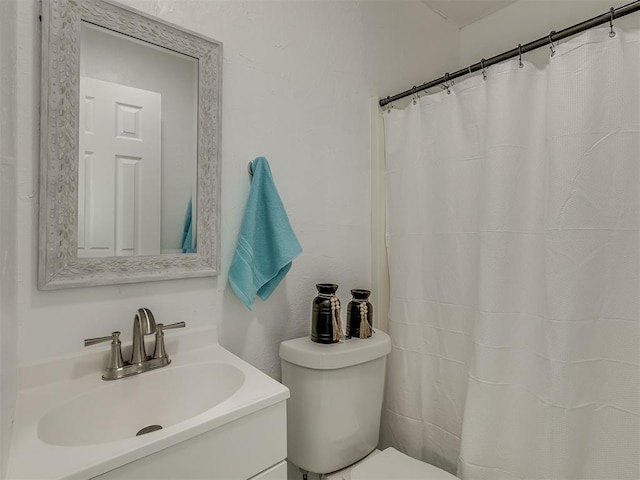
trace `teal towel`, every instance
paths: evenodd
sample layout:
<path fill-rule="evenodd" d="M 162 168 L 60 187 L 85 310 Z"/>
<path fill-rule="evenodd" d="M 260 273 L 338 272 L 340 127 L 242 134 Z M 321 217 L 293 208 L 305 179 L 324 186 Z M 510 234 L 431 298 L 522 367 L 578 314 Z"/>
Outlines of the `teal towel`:
<path fill-rule="evenodd" d="M 188 205 L 183 232 L 182 241 L 182 253 L 196 253 L 196 251 L 193 247 L 192 228 L 192 199 L 190 198 Z"/>
<path fill-rule="evenodd" d="M 235 252 L 229 271 L 229 282 L 234 292 L 247 307 L 252 311 L 255 295 L 266 301 L 290 269 L 294 258 L 302 252 L 301 245 L 292 229 L 287 215 L 274 183 L 268 161 L 263 157 L 258 157 L 252 163 L 253 177 Z"/>

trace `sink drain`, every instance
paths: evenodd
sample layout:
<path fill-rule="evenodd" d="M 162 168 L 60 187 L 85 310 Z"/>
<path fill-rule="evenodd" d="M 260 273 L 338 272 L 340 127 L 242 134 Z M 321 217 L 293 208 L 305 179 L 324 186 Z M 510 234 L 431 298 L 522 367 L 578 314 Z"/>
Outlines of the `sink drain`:
<path fill-rule="evenodd" d="M 163 428 L 161 425 L 150 425 L 143 428 L 136 433 L 136 436 L 140 436 L 146 434 L 159 430 Z"/>

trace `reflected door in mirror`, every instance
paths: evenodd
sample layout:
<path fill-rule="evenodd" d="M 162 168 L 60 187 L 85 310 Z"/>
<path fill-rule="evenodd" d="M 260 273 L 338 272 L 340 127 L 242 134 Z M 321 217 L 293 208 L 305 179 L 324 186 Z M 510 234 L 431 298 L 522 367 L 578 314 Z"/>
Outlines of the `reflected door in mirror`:
<path fill-rule="evenodd" d="M 161 196 L 161 94 L 150 91 L 86 77 L 80 77 L 80 150 L 78 196 L 78 257 L 100 257 L 160 254 Z"/>

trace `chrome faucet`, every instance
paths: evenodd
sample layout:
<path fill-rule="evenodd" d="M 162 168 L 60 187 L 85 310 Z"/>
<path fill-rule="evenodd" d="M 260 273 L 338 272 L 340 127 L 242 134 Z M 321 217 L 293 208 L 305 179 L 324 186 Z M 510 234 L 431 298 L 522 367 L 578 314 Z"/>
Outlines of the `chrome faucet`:
<path fill-rule="evenodd" d="M 130 361 L 125 362 L 122 357 L 120 335 L 119 331 L 112 332 L 109 336 L 88 339 L 84 340 L 85 347 L 103 342 L 111 341 L 111 350 L 109 359 L 102 376 L 103 380 L 113 380 L 141 373 L 168 365 L 171 361 L 165 350 L 164 341 L 164 331 L 169 329 L 186 327 L 185 321 L 168 325 L 156 324 L 154 317 L 150 309 L 146 308 L 139 308 L 134 318 L 132 354 Z M 146 353 L 144 337 L 154 333 L 156 342 L 153 355 L 149 357 Z"/>

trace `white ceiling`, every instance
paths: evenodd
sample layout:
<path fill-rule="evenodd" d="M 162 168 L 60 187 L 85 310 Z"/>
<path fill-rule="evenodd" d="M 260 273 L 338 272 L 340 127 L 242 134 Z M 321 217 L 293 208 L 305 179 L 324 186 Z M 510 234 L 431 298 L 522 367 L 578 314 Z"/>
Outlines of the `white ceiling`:
<path fill-rule="evenodd" d="M 470 24 L 506 6 L 515 2 L 517 0 L 422 0 L 425 4 L 437 13 L 461 28 Z"/>

